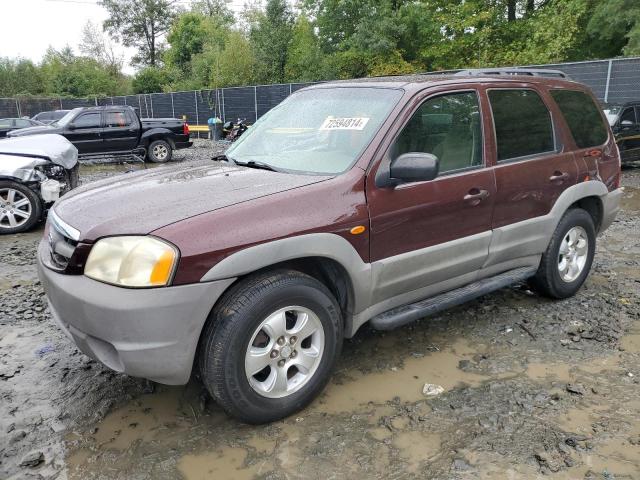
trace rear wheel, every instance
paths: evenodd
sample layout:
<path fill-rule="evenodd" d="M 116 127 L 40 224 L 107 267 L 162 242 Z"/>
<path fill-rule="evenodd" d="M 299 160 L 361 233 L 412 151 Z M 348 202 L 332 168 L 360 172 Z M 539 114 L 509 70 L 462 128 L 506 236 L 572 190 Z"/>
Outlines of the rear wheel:
<path fill-rule="evenodd" d="M 559 299 L 573 296 L 583 284 L 590 271 L 595 251 L 595 244 L 596 234 L 593 220 L 590 214 L 582 209 L 577 208 L 568 210 L 558 224 L 547 249 L 543 256 L 538 272 L 531 282 L 534 289 L 547 296 Z"/>
<path fill-rule="evenodd" d="M 170 144 L 166 141 L 162 140 L 154 140 L 149 146 L 147 157 L 149 160 L 155 163 L 163 163 L 171 160 L 172 154 L 172 148 Z"/>
<path fill-rule="evenodd" d="M 232 288 L 213 311 L 203 334 L 200 347 L 200 368 L 203 381 L 214 398 L 230 415 L 249 423 L 263 423 L 283 418 L 301 409 L 314 399 L 326 385 L 340 352 L 343 338 L 340 311 L 335 299 L 323 284 L 311 277 L 295 271 L 278 271 L 250 278 Z"/>
<path fill-rule="evenodd" d="M 0 181 L 0 234 L 10 234 L 23 232 L 29 230 L 40 220 L 42 213 L 42 204 L 36 193 L 24 185 L 10 181 Z"/>

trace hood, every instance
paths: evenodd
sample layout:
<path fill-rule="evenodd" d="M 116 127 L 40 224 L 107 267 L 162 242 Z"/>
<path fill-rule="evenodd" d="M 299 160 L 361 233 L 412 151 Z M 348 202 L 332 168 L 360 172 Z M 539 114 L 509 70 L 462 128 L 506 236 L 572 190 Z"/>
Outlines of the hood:
<path fill-rule="evenodd" d="M 57 215 L 65 222 L 80 231 L 80 241 L 93 241 L 103 236 L 133 234 L 147 234 L 164 226 L 204 213 L 280 192 L 319 182 L 331 177 L 325 177 L 288 174 L 215 163 L 209 166 L 186 168 L 163 167 L 131 174 L 124 174 L 77 188 L 58 201 L 54 208 Z"/>
<path fill-rule="evenodd" d="M 59 135 L 52 134 L 50 135 L 43 135 L 36 138 L 8 138 L 0 140 L 0 155 L 3 155 L 5 166 L 9 157 L 13 158 L 15 162 L 22 158 L 22 162 L 29 161 L 46 160 L 50 161 L 67 169 L 73 168 L 77 162 L 78 153 L 76 147 L 65 138 Z"/>
<path fill-rule="evenodd" d="M 39 125 L 41 126 L 36 126 L 17 129 L 10 131 L 7 135 L 10 137 L 17 137 L 31 135 L 47 134 L 51 134 L 60 133 L 62 130 L 59 128 L 48 125 Z"/>

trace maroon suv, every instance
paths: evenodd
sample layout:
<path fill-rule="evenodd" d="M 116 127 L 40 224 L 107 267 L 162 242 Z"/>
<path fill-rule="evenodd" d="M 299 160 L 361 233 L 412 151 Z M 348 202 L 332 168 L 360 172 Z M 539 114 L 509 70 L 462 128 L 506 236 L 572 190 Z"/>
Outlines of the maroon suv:
<path fill-rule="evenodd" d="M 267 422 L 290 414 L 307 405 L 324 387 L 340 353 L 343 338 L 352 337 L 366 321 L 375 329 L 391 329 L 515 282 L 528 281 L 540 294 L 561 299 L 575 294 L 591 270 L 597 234 L 610 226 L 619 208 L 620 159 L 614 138 L 592 94 L 580 83 L 538 75 L 491 75 L 468 72 L 461 76 L 440 77 L 424 76 L 398 77 L 323 84 L 300 90 L 259 120 L 217 163 L 191 169 L 158 169 L 101 181 L 75 190 L 53 207 L 39 252 L 40 274 L 55 319 L 81 350 L 114 370 L 168 384 L 185 384 L 195 368 L 215 400 L 231 414 L 249 423 Z"/>

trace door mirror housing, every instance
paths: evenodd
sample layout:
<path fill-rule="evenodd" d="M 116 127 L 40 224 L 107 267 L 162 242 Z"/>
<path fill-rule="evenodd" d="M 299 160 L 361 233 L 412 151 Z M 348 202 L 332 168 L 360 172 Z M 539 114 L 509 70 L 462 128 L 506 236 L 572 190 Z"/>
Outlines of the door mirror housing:
<path fill-rule="evenodd" d="M 399 156 L 391 162 L 390 169 L 390 178 L 402 182 L 409 182 L 430 181 L 437 177 L 439 170 L 439 159 L 434 155 L 429 153 L 415 152 L 409 152 Z"/>
<path fill-rule="evenodd" d="M 71 124 L 67 125 L 67 129 L 71 131 L 75 130 L 76 129 L 76 125 L 73 123 L 69 123 Z"/>
<path fill-rule="evenodd" d="M 627 127 L 633 127 L 634 125 L 634 123 L 632 121 L 628 120 L 624 120 L 620 122 L 621 127 L 629 128 Z"/>

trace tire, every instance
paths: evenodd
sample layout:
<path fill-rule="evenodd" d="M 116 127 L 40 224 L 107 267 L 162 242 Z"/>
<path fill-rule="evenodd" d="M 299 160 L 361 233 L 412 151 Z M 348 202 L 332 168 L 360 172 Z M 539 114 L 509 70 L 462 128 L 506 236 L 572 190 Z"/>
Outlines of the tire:
<path fill-rule="evenodd" d="M 147 156 L 148 160 L 155 163 L 164 163 L 170 161 L 172 157 L 172 147 L 167 141 L 163 140 L 154 140 L 149 146 Z"/>
<path fill-rule="evenodd" d="M 40 220 L 42 216 L 42 202 L 35 192 L 23 184 L 11 181 L 0 181 L 0 234 L 13 234 L 27 231 L 34 227 Z"/>
<path fill-rule="evenodd" d="M 532 287 L 540 293 L 551 298 L 562 299 L 573 296 L 580 288 L 589 274 L 595 252 L 596 234 L 594 223 L 590 214 L 581 208 L 575 208 L 567 211 L 558 224 L 547 249 L 543 255 L 539 269 L 530 282 Z M 569 253 L 561 255 L 561 248 Z M 581 241 L 586 239 L 586 247 Z M 571 262 L 573 257 L 577 263 Z M 570 239 L 573 234 L 575 239 Z"/>
<path fill-rule="evenodd" d="M 298 411 L 310 403 L 326 386 L 342 348 L 343 330 L 340 309 L 334 297 L 324 285 L 308 275 L 294 271 L 280 270 L 250 277 L 231 288 L 212 311 L 202 334 L 199 350 L 200 373 L 205 386 L 219 405 L 230 415 L 246 423 L 259 424 L 281 419 Z M 268 353 L 255 356 L 260 361 L 251 369 L 249 351 L 250 347 L 255 352 Z M 281 324 L 285 326 L 285 333 L 279 345 L 278 340 L 281 331 L 271 330 Z M 304 332 L 305 338 L 296 338 L 296 331 L 305 324 Z M 263 364 L 267 365 L 263 370 L 257 371 Z M 246 373 L 250 368 L 255 374 Z"/>

